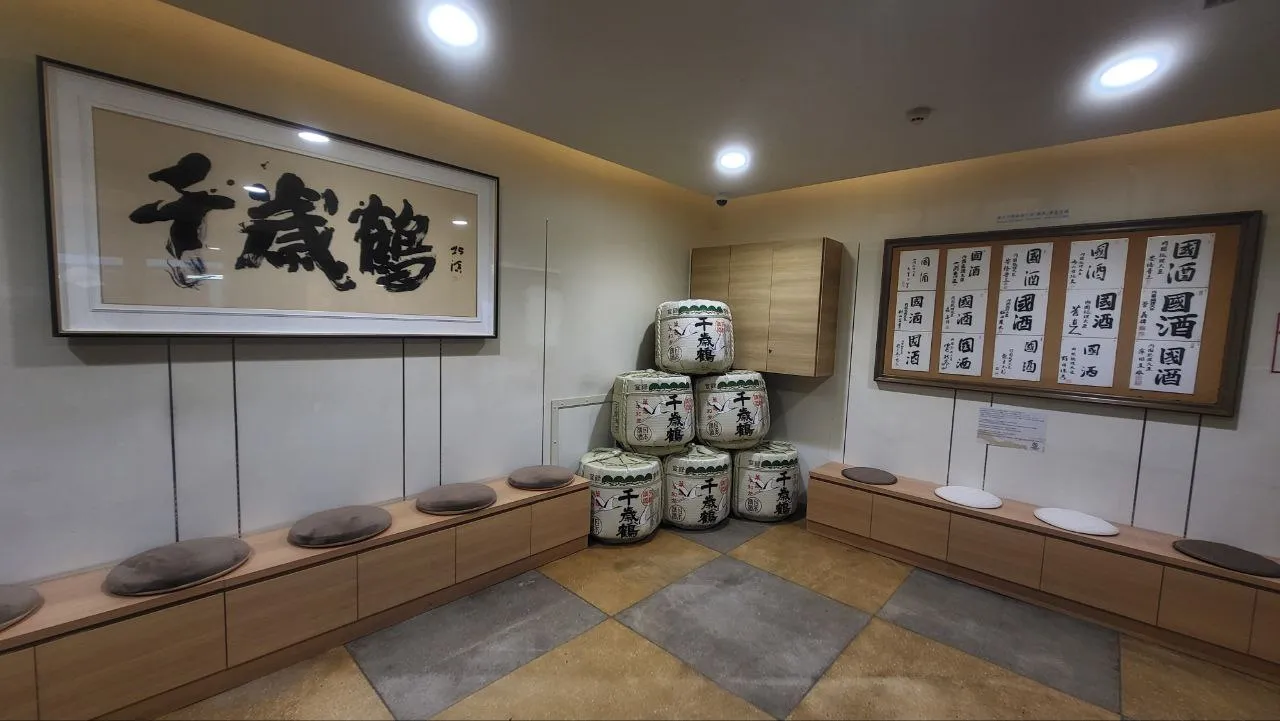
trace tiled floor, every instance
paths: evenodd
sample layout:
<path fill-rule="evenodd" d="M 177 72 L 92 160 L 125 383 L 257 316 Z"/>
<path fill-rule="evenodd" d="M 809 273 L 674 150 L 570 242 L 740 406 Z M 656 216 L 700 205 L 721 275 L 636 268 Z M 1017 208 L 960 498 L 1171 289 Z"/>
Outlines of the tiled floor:
<path fill-rule="evenodd" d="M 735 520 L 709 533 L 661 531 L 649 541 L 628 547 L 592 546 L 586 550 L 175 713 L 173 719 L 583 718 L 600 719 L 703 718 L 879 719 L 883 718 L 1118 719 L 1280 718 L 1280 687 L 1082 622 L 811 535 L 798 523 L 771 526 Z"/>

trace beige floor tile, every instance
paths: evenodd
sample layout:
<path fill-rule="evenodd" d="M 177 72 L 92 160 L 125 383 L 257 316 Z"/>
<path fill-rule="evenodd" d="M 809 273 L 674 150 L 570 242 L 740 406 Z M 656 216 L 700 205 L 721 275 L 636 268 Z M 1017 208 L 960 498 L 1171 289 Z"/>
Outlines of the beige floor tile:
<path fill-rule="evenodd" d="M 606 613 L 614 614 L 634 604 L 718 556 L 717 552 L 660 529 L 651 540 L 643 543 L 624 545 L 597 545 L 539 568 L 541 572 Z"/>
<path fill-rule="evenodd" d="M 1122 711 L 1126 717 L 1138 719 L 1280 719 L 1280 687 L 1228 669 L 1132 637 L 1123 637 L 1121 643 Z"/>
<path fill-rule="evenodd" d="M 392 719 L 391 715 L 346 650 L 340 647 L 177 711 L 163 718 L 211 720 L 232 719 Z"/>
<path fill-rule="evenodd" d="M 910 566 L 809 533 L 800 524 L 788 524 L 773 528 L 730 552 L 731 556 L 829 597 L 874 614 L 889 599 L 911 570 Z"/>
<path fill-rule="evenodd" d="M 1116 719 L 1114 714 L 983 660 L 875 618 L 820 679 L 791 715 L 791 719 Z"/>
<path fill-rule="evenodd" d="M 590 631 L 544 655 L 450 707 L 436 718 L 450 719 L 769 719 L 761 710 L 720 687 L 651 642 L 609 618 Z"/>

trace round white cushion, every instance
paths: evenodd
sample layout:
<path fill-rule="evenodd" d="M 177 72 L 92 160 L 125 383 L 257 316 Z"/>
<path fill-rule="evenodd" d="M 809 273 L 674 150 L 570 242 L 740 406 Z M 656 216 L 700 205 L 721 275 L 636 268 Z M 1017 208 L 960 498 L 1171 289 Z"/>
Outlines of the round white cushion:
<path fill-rule="evenodd" d="M 1003 502 L 1000 498 L 982 489 L 959 485 L 940 486 L 934 490 L 935 495 L 945 500 L 955 504 L 972 508 L 987 509 L 1001 508 Z"/>
<path fill-rule="evenodd" d="M 1114 525 L 1100 518 L 1074 510 L 1058 508 L 1039 508 L 1033 513 L 1037 518 L 1047 524 L 1070 531 L 1087 535 L 1104 536 L 1111 536 L 1118 535 L 1119 531 Z"/>

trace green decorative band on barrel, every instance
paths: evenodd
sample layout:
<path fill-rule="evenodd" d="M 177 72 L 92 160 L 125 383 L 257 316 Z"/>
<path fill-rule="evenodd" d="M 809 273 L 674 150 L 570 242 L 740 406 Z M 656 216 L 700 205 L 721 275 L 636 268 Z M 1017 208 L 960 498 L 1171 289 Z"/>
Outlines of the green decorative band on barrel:
<path fill-rule="evenodd" d="M 716 384 L 717 389 L 752 388 L 763 388 L 763 383 L 756 378 L 751 380 L 737 380 L 721 381 Z"/>
<path fill-rule="evenodd" d="M 653 383 L 646 386 L 643 385 L 637 386 L 637 390 L 641 391 L 650 390 L 648 391 L 671 390 L 683 390 L 687 391 L 692 389 L 691 382 L 687 382 L 664 383 Z"/>
<path fill-rule="evenodd" d="M 723 313 L 727 310 L 724 306 L 710 305 L 691 305 L 687 306 L 679 306 L 676 311 L 678 313 L 693 313 L 698 312 Z"/>

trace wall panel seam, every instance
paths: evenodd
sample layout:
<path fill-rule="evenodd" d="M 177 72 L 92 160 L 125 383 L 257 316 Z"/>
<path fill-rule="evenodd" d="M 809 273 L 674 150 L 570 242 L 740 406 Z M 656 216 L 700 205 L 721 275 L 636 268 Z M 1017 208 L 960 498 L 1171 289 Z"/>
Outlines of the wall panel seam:
<path fill-rule="evenodd" d="M 1204 416 L 1201 414 L 1197 416 L 1197 427 L 1196 438 L 1194 446 L 1191 468 L 1191 476 L 1188 490 L 1185 515 L 1184 520 L 1184 527 L 1182 535 L 1186 536 L 1189 530 L 1189 522 L 1192 505 L 1195 481 L 1198 462 L 1198 453 L 1201 435 L 1202 425 Z"/>
<path fill-rule="evenodd" d="M 1144 454 L 1145 438 L 1147 427 L 1149 409 L 1143 409 L 1143 421 L 1138 452 L 1137 468 L 1135 474 L 1134 494 L 1133 498 L 1130 521 L 1130 525 L 1134 525 L 1136 517 L 1136 510 L 1139 500 L 1139 492 L 1141 476 L 1141 468 Z"/>

